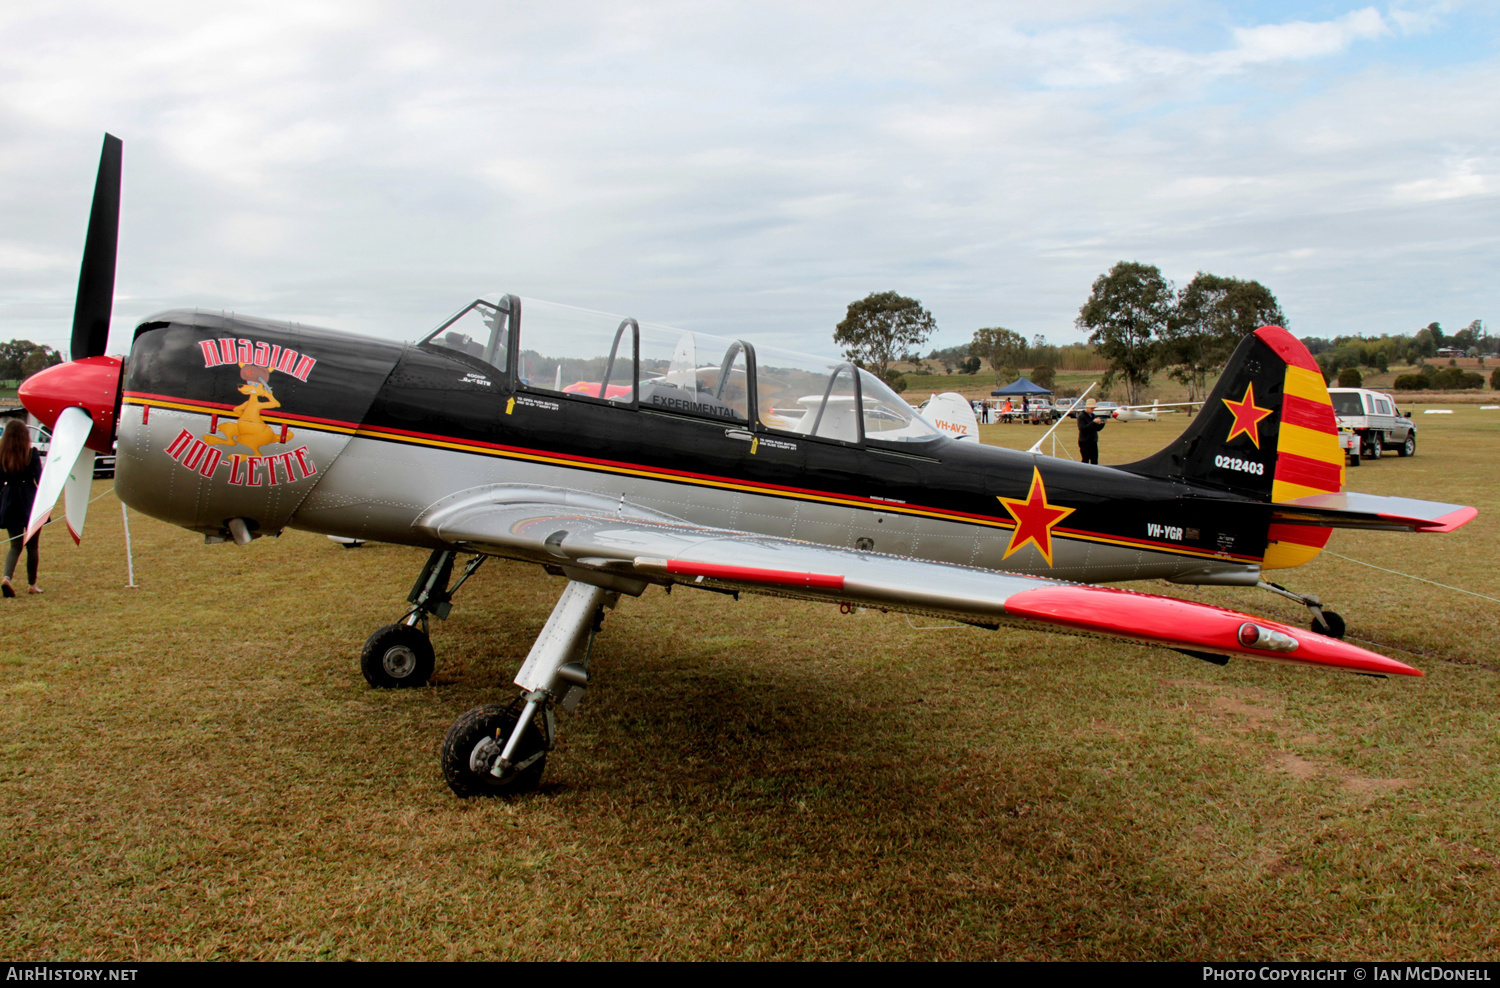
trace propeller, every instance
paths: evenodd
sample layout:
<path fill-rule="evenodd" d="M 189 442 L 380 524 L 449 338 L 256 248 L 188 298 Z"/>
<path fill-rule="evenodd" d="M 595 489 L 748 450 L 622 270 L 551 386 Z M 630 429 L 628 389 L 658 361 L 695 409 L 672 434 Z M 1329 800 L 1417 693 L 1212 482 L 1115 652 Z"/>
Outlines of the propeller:
<path fill-rule="evenodd" d="M 95 453 L 84 446 L 94 425 L 89 413 L 77 406 L 64 409 L 54 423 L 48 457 L 39 483 L 23 541 L 28 541 L 47 519 L 59 495 L 65 493 L 65 514 L 68 526 L 76 542 L 80 539 L 83 521 L 89 498 L 89 490 Z M 63 463 L 69 464 L 67 468 L 58 468 Z"/>
<path fill-rule="evenodd" d="M 112 135 L 105 134 L 86 237 L 75 304 L 70 362 L 45 369 L 24 381 L 18 393 L 25 408 L 52 431 L 52 441 L 24 538 L 28 541 L 48 517 L 60 493 L 65 498 L 65 518 L 75 542 L 80 540 L 88 504 L 95 453 L 112 451 L 118 412 L 123 362 L 104 355 L 108 340 L 114 289 L 122 166 L 122 142 Z"/>
<path fill-rule="evenodd" d="M 115 277 L 122 166 L 122 141 L 106 133 L 101 154 L 86 238 L 75 305 L 71 345 L 71 358 L 103 356 L 106 348 L 111 316 Z"/>

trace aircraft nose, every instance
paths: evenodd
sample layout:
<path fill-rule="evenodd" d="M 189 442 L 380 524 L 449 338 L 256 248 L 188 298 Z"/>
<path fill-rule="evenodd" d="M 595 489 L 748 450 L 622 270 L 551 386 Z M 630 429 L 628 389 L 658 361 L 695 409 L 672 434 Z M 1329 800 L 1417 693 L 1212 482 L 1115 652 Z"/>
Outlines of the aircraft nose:
<path fill-rule="evenodd" d="M 80 359 L 44 369 L 24 381 L 18 392 L 21 404 L 50 430 L 64 410 L 71 407 L 80 407 L 89 413 L 93 427 L 84 445 L 98 452 L 108 453 L 112 450 L 119 403 L 122 362 L 119 358 L 99 356 Z"/>

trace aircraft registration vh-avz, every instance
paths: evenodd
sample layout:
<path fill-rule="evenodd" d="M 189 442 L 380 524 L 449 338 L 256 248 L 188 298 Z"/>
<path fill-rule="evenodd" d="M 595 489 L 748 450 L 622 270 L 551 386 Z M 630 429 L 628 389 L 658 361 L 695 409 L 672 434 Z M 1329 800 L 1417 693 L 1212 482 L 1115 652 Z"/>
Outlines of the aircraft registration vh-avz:
<path fill-rule="evenodd" d="M 1373 674 L 1421 675 L 1415 668 L 1343 641 L 1338 616 L 1265 580 L 1267 571 L 1297 566 L 1315 557 L 1335 527 L 1446 532 L 1475 517 L 1472 507 L 1343 492 L 1343 461 L 1328 390 L 1304 346 L 1282 328 L 1263 327 L 1241 342 L 1202 411 L 1167 449 L 1135 463 L 1109 468 L 948 439 L 875 377 L 849 362 L 791 353 L 508 295 L 478 298 L 413 345 L 289 323 L 186 308 L 163 312 L 137 325 L 128 358 L 104 357 L 112 304 L 121 143 L 106 135 L 75 310 L 72 360 L 27 379 L 20 398 L 54 434 L 30 527 L 40 526 L 61 491 L 71 532 L 81 534 L 93 455 L 118 445 L 115 490 L 128 506 L 216 541 L 246 545 L 289 528 L 428 549 L 403 618 L 372 633 L 360 661 L 372 687 L 422 686 L 435 669 L 427 618 L 447 616 L 455 590 L 489 556 L 535 563 L 562 580 L 560 598 L 516 677 L 515 699 L 462 714 L 441 749 L 444 777 L 459 796 L 517 793 L 536 786 L 555 739 L 554 709 L 572 710 L 590 681 L 589 649 L 608 608 L 653 586 L 752 592 L 943 617 L 983 627 L 1018 626 L 1148 643 L 1220 663 L 1235 655 Z M 1267 586 L 1307 604 L 1324 634 L 1208 605 L 1096 585 L 1148 578 L 1198 585 Z"/>

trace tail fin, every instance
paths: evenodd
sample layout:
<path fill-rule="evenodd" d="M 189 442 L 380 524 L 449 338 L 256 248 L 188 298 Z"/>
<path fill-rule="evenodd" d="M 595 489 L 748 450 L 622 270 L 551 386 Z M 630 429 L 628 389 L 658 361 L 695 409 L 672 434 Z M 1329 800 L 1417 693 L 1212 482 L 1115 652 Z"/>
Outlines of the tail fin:
<path fill-rule="evenodd" d="M 954 439 L 979 440 L 978 422 L 969 400 L 956 393 L 947 392 L 933 395 L 922 411 L 923 418 Z"/>
<path fill-rule="evenodd" d="M 1150 457 L 1121 467 L 1129 472 L 1219 489 L 1267 502 L 1284 502 L 1303 497 L 1340 492 L 1343 488 L 1345 467 L 1330 396 L 1319 369 L 1304 345 L 1284 329 L 1267 325 L 1247 336 L 1233 354 L 1202 410 L 1174 443 Z M 1283 568 L 1308 562 L 1326 543 L 1330 528 L 1272 523 L 1264 568 Z"/>

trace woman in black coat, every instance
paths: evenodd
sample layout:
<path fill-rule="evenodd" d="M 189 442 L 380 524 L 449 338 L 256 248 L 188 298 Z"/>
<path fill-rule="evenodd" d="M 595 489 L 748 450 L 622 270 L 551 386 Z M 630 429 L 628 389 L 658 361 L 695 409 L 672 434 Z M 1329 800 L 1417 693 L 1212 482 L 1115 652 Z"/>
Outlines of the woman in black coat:
<path fill-rule="evenodd" d="M 18 419 L 10 419 L 0 437 L 0 520 L 9 535 L 0 590 L 6 598 L 16 596 L 11 581 L 22 547 L 22 539 L 33 504 L 42 469 L 41 457 L 33 446 L 25 423 Z M 42 593 L 36 584 L 39 561 L 39 529 L 25 545 L 27 556 L 27 576 L 30 593 Z"/>

